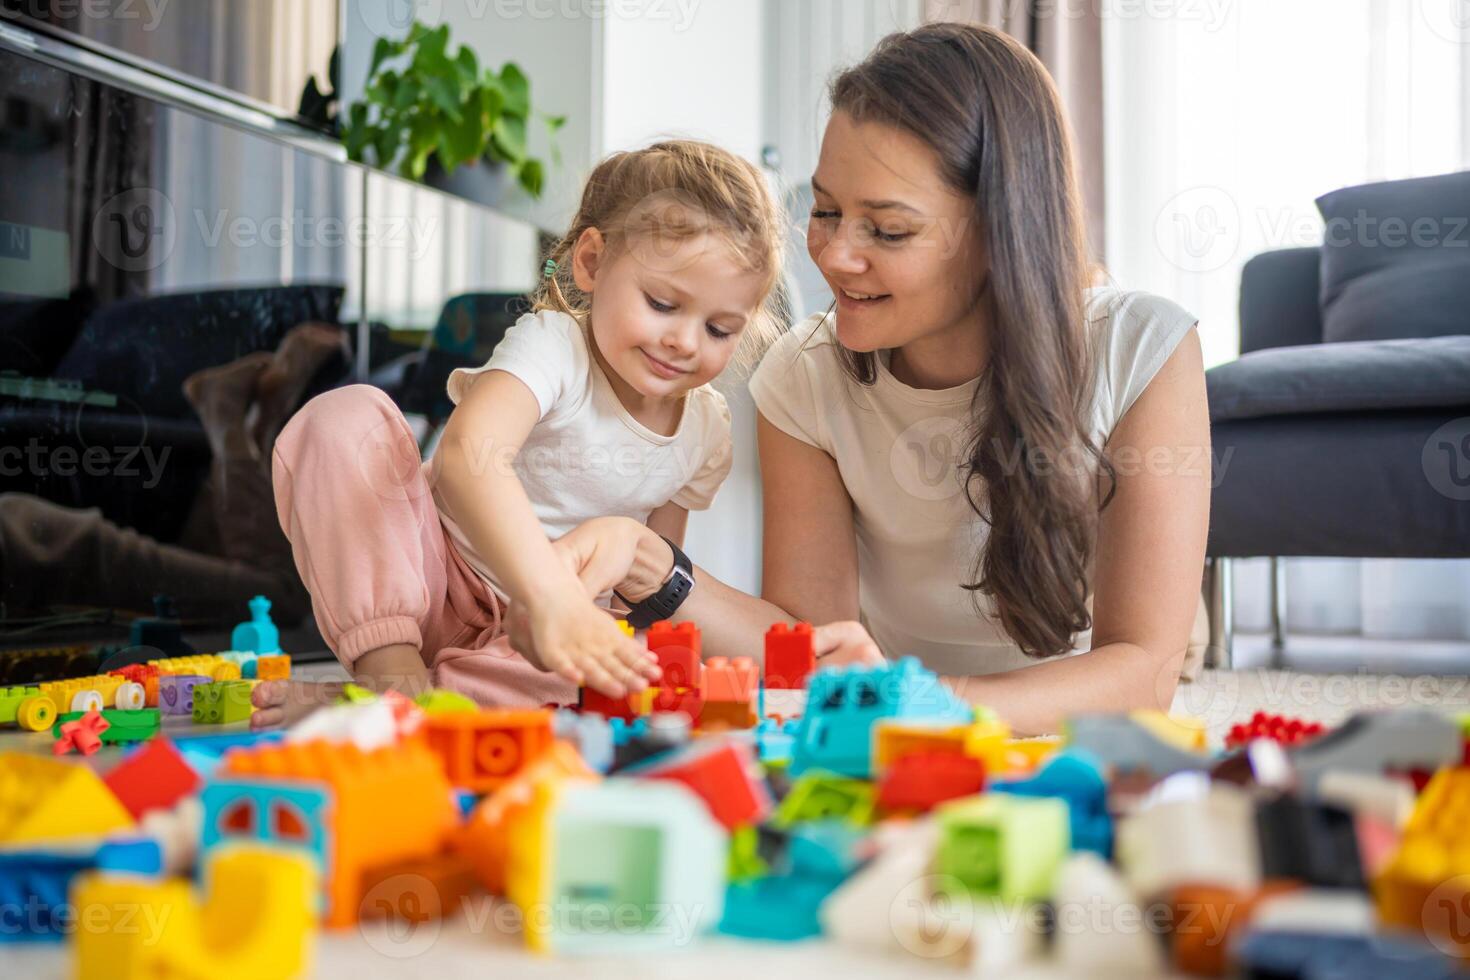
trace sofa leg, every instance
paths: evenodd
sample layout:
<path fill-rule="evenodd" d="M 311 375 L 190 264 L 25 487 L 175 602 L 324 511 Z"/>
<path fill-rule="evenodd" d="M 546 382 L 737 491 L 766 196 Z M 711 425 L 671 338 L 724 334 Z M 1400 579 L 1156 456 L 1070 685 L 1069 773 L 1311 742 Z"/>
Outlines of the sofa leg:
<path fill-rule="evenodd" d="M 1233 607 L 1232 564 L 1229 558 L 1217 557 L 1208 560 L 1208 593 L 1207 602 L 1210 631 L 1209 645 L 1205 653 L 1205 667 L 1212 669 L 1232 669 L 1233 627 Z"/>
<path fill-rule="evenodd" d="M 1273 655 L 1279 656 L 1284 649 L 1286 640 L 1286 568 L 1284 559 L 1274 555 L 1270 560 L 1270 590 L 1271 642 Z"/>

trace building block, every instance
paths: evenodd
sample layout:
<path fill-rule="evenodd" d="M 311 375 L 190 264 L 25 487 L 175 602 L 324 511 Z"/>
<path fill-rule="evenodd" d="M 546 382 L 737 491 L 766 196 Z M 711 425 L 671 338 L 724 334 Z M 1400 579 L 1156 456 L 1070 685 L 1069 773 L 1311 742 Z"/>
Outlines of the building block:
<path fill-rule="evenodd" d="M 773 823 L 782 828 L 805 822 L 840 820 L 855 826 L 865 826 L 872 821 L 875 803 L 875 790 L 870 782 L 813 770 L 799 777 L 779 805 Z"/>
<path fill-rule="evenodd" d="M 772 624 L 765 635 L 764 666 L 766 687 L 776 689 L 800 689 L 806 686 L 807 680 L 814 671 L 816 663 L 813 641 L 812 624 L 800 621 L 793 626 L 783 623 Z"/>
<path fill-rule="evenodd" d="M 261 655 L 256 662 L 256 673 L 258 680 L 284 680 L 289 679 L 291 671 L 291 661 L 289 656 L 284 654 L 276 654 L 272 655 Z"/>
<path fill-rule="evenodd" d="M 1303 791 L 1310 796 L 1324 773 L 1334 770 L 1376 773 L 1421 770 L 1431 773 L 1444 766 L 1457 765 L 1463 754 L 1459 729 L 1454 720 L 1437 712 L 1421 709 L 1402 709 L 1389 711 L 1360 713 L 1351 717 L 1338 728 L 1291 749 L 1290 756 Z"/>
<path fill-rule="evenodd" d="M 131 664 L 108 672 L 114 675 L 120 676 L 143 687 L 144 691 L 144 702 L 136 707 L 158 707 L 158 686 L 159 672 L 156 667 L 148 664 Z"/>
<path fill-rule="evenodd" d="M 696 665 L 696 673 L 699 683 L 694 686 L 685 686 L 673 687 L 663 684 L 645 689 L 639 696 L 640 713 L 649 714 L 657 712 L 666 713 L 679 712 L 687 716 L 692 723 L 700 720 L 705 702 L 703 691 L 703 665 Z"/>
<path fill-rule="evenodd" d="M 426 718 L 422 728 L 426 744 L 440 760 L 446 775 L 452 785 L 484 792 L 498 788 L 548 748 L 553 740 L 551 711 L 542 709 L 494 709 L 472 712 L 443 714 Z"/>
<path fill-rule="evenodd" d="M 912 721 L 901 719 L 882 719 L 873 725 L 873 745 L 872 770 L 875 775 L 881 775 L 892 765 L 906 755 L 912 753 L 965 755 L 972 730 L 981 723 L 963 723 Z M 1005 728 L 1005 737 L 1009 737 L 1009 730 Z"/>
<path fill-rule="evenodd" d="M 52 701 L 56 714 L 115 706 L 117 702 L 117 691 L 127 682 L 125 678 L 117 675 L 94 675 L 85 677 L 46 682 L 38 685 L 40 693 Z"/>
<path fill-rule="evenodd" d="M 225 680 L 194 685 L 192 719 L 195 724 L 228 724 L 248 720 L 255 710 L 251 700 L 252 690 L 257 681 Z"/>
<path fill-rule="evenodd" d="M 1033 797 L 1055 797 L 1065 801 L 1069 811 L 1070 845 L 1074 851 L 1090 851 L 1106 859 L 1112 856 L 1113 825 L 1107 807 L 1107 785 L 1099 764 L 1082 750 L 1069 749 L 1051 757 L 1035 774 L 1027 778 L 991 781 L 990 791 Z"/>
<path fill-rule="evenodd" d="M 454 850 L 466 858 L 484 886 L 491 894 L 504 895 L 506 891 L 505 873 L 510 861 L 510 842 L 513 834 L 525 833 L 518 827 L 522 820 L 537 819 L 534 805 L 539 786 L 567 781 L 595 781 L 600 777 L 592 771 L 569 743 L 556 740 L 549 749 L 516 774 L 493 794 L 482 799 L 465 823 L 453 836 Z"/>
<path fill-rule="evenodd" d="M 607 773 L 613 765 L 615 745 L 611 722 L 595 714 L 583 714 L 566 708 L 554 711 L 552 725 L 555 737 L 570 742 L 590 768 L 600 773 Z"/>
<path fill-rule="evenodd" d="M 1208 771 L 1218 760 L 1212 755 L 1184 748 L 1172 740 L 1160 737 L 1155 729 L 1131 716 L 1112 714 L 1085 714 L 1069 719 L 1064 726 L 1066 745 L 1070 747 L 1084 750 L 1101 763 L 1109 773 L 1128 773 L 1142 770 L 1161 777 L 1184 771 Z"/>
<path fill-rule="evenodd" d="M 1261 884 L 1260 858 L 1251 798 L 1247 792 L 1228 784 L 1211 784 L 1204 796 L 1164 800 L 1119 820 L 1115 840 L 1117 861 L 1133 889 L 1149 901 L 1183 885 L 1210 885 L 1253 893 Z"/>
<path fill-rule="evenodd" d="M 1068 805 L 1059 799 L 988 793 L 980 796 L 946 803 L 935 811 L 940 837 L 933 864 L 935 874 L 947 876 L 938 887 L 947 893 L 960 889 L 972 895 L 993 896 L 1005 901 L 1042 900 L 1050 895 L 1055 875 L 1069 849 Z"/>
<path fill-rule="evenodd" d="M 58 712 L 50 697 L 43 695 L 39 687 L 33 686 L 0 687 L 0 724 L 14 724 L 27 731 L 42 731 L 50 729 Z"/>
<path fill-rule="evenodd" d="M 753 703 L 757 698 L 759 687 L 759 669 L 752 658 L 740 657 L 734 658 L 712 657 L 705 662 L 705 702 L 728 702 Z"/>
<path fill-rule="evenodd" d="M 664 687 L 700 687 L 702 659 L 700 630 L 693 622 L 674 623 L 666 620 L 653 623 L 648 629 L 646 642 L 649 650 L 654 653 L 663 672 L 660 683 Z"/>
<path fill-rule="evenodd" d="M 205 813 L 201 837 L 201 855 L 208 856 L 215 848 L 242 841 L 259 841 L 300 850 L 315 858 L 321 870 L 326 924 L 337 928 L 357 922 L 363 895 L 363 875 L 367 869 L 397 861 L 428 857 L 441 851 L 458 818 L 452 791 L 438 758 L 426 746 L 413 741 L 367 753 L 351 744 L 319 742 L 273 744 L 229 753 L 202 795 Z"/>
<path fill-rule="evenodd" d="M 52 734 L 60 739 L 66 725 L 77 721 L 89 714 L 95 714 L 108 724 L 98 732 L 101 744 L 129 744 L 148 740 L 157 735 L 161 726 L 161 716 L 158 708 L 145 708 L 137 710 L 104 709 L 99 712 L 69 712 L 59 715 Z"/>
<path fill-rule="evenodd" d="M 77 931 L 75 976 L 80 980 L 152 980 L 163 976 L 250 980 L 304 976 L 311 974 L 315 927 L 312 920 L 311 896 L 318 887 L 316 870 L 304 856 L 268 848 L 243 846 L 214 853 L 204 868 L 204 896 L 200 899 L 187 881 L 175 878 L 153 883 L 133 876 L 94 872 L 79 877 L 73 894 L 79 920 L 91 924 Z M 139 928 L 139 921 L 153 924 L 151 928 Z"/>
<path fill-rule="evenodd" d="M 215 670 L 225 663 L 216 654 L 194 654 L 185 656 L 148 660 L 148 664 L 156 668 L 161 676 L 176 674 L 202 675 L 213 679 Z"/>
<path fill-rule="evenodd" d="M 211 679 L 207 676 L 194 674 L 169 674 L 158 677 L 158 707 L 164 714 L 192 716 L 194 704 L 194 690 L 198 685 L 210 683 Z"/>
<path fill-rule="evenodd" d="M 625 730 L 628 734 L 621 736 L 614 726 L 614 760 L 610 772 L 616 773 L 682 747 L 692 739 L 692 723 L 685 712 L 655 712 L 639 719 Z"/>
<path fill-rule="evenodd" d="M 1363 890 L 1365 882 L 1357 834 L 1352 814 L 1343 808 L 1321 803 L 1304 802 L 1295 796 L 1283 795 L 1257 801 L 1255 818 L 1262 873 L 1266 878 L 1290 878 L 1311 886 Z"/>
<path fill-rule="evenodd" d="M 1059 915 L 1053 943 L 1054 961 L 1063 975 L 1097 977 L 1160 977 L 1163 972 L 1163 952 L 1153 932 L 1149 928 L 1120 926 L 1130 915 L 1140 915 L 1143 906 L 1115 870 L 1097 853 L 1081 851 L 1067 857 L 1058 870 L 1053 891 L 1053 904 L 1064 913 Z M 1075 910 L 1087 910 L 1083 915 L 1064 914 Z"/>
<path fill-rule="evenodd" d="M 587 952 L 665 947 L 718 924 L 724 901 L 727 838 L 701 801 L 684 786 L 666 781 L 614 779 L 598 783 L 576 782 L 537 785 L 526 817 L 513 829 L 506 875 L 507 896 L 522 910 L 526 943 L 535 951 Z"/>
<path fill-rule="evenodd" d="M 237 625 L 232 632 L 231 647 L 233 651 L 246 651 L 258 654 L 275 654 L 280 652 L 279 633 L 269 614 L 271 603 L 265 596 L 257 595 L 247 602 L 251 617 L 249 621 Z"/>
<path fill-rule="evenodd" d="M 727 738 L 700 740 L 684 750 L 662 755 L 641 766 L 624 770 L 622 774 L 652 780 L 669 780 L 683 784 L 703 800 L 712 815 L 727 831 L 763 820 L 772 807 L 772 800 L 755 760 L 752 747 L 748 742 Z"/>
<path fill-rule="evenodd" d="M 170 809 L 182 798 L 196 792 L 202 781 L 199 775 L 184 759 L 172 742 L 164 737 L 147 743 L 126 757 L 103 776 L 103 781 L 136 820 L 152 809 Z"/>
<path fill-rule="evenodd" d="M 633 704 L 632 695 L 615 698 L 603 694 L 591 688 L 584 687 L 580 689 L 579 707 L 583 712 L 594 713 L 610 720 L 615 719 L 631 722 L 638 717 L 638 712 Z"/>
<path fill-rule="evenodd" d="M 714 732 L 749 729 L 755 727 L 760 721 L 757 710 L 752 702 L 718 701 L 705 701 L 699 715 L 699 725 L 701 732 Z"/>
<path fill-rule="evenodd" d="M 6 911 L 4 928 L 0 928 L 0 942 L 61 941 L 77 927 L 75 909 L 68 900 L 71 883 L 79 873 L 99 869 L 142 875 L 159 875 L 163 870 L 161 849 L 154 841 L 143 839 L 109 841 L 96 846 L 0 850 L 0 908 Z"/>
<path fill-rule="evenodd" d="M 240 670 L 237 676 L 228 678 L 218 676 L 214 679 L 258 679 L 257 672 L 257 667 L 259 655 L 252 651 L 231 650 L 219 652 L 217 655 L 223 664 L 232 664 Z"/>
<path fill-rule="evenodd" d="M 1300 888 L 1297 882 L 1267 880 L 1255 892 L 1247 893 L 1223 887 L 1203 885 L 1184 885 L 1173 890 L 1169 900 L 1173 928 L 1169 934 L 1170 955 L 1174 967 L 1180 972 L 1195 976 L 1221 977 L 1226 975 L 1230 967 L 1228 953 L 1236 938 L 1248 930 L 1256 906 L 1263 901 Z"/>
<path fill-rule="evenodd" d="M 784 852 L 773 859 L 783 867 L 780 871 L 750 880 L 732 881 L 726 888 L 724 914 L 719 924 L 721 933 L 768 940 L 793 941 L 821 934 L 820 910 L 831 895 L 859 866 L 858 846 L 867 833 L 841 822 L 829 821 L 795 826 L 786 837 Z"/>
<path fill-rule="evenodd" d="M 867 778 L 871 775 L 873 728 L 880 720 L 891 719 L 967 722 L 973 718 L 973 709 L 953 694 L 937 675 L 921 666 L 917 658 L 907 657 L 898 662 L 870 668 L 854 666 L 822 669 L 810 677 L 807 704 L 798 729 L 791 766 L 793 776 L 813 767 L 854 777 Z"/>
<path fill-rule="evenodd" d="M 66 720 L 58 722 L 55 729 L 55 741 L 52 746 L 54 755 L 62 755 L 74 750 L 84 755 L 94 755 L 101 747 L 103 734 L 112 726 L 96 709 L 81 713 L 76 713 L 74 717 L 62 716 Z"/>
<path fill-rule="evenodd" d="M 1236 748 L 1252 740 L 1264 738 L 1289 746 L 1296 745 L 1323 734 L 1326 730 L 1324 724 L 1258 711 L 1246 722 L 1231 726 L 1225 738 L 1226 748 Z"/>
<path fill-rule="evenodd" d="M 1202 719 L 1181 715 L 1170 714 L 1159 710 L 1139 709 L 1127 713 L 1130 719 L 1153 734 L 1162 741 L 1189 752 L 1205 753 L 1209 750 L 1207 727 Z"/>
<path fill-rule="evenodd" d="M 56 759 L 23 753 L 0 753 L 0 844 L 24 844 L 83 836 L 100 836 L 131 828 L 134 822 L 130 814 L 90 768 Z"/>
<path fill-rule="evenodd" d="M 889 765 L 878 780 L 876 802 L 880 810 L 886 814 L 928 811 L 943 802 L 980 793 L 985 787 L 985 766 L 980 760 L 955 752 L 918 750 L 907 752 Z"/>
<path fill-rule="evenodd" d="M 1466 935 L 1464 921 L 1457 919 L 1457 910 L 1470 908 L 1470 850 L 1464 845 L 1466 827 L 1470 827 L 1470 768 L 1460 766 L 1439 770 L 1419 797 L 1392 858 L 1372 883 L 1379 916 L 1385 925 L 1406 928 L 1452 948 L 1462 957 L 1470 957 L 1470 935 Z"/>
<path fill-rule="evenodd" d="M 464 899 L 477 890 L 479 883 L 472 868 L 462 857 L 447 853 L 371 867 L 364 871 L 361 915 L 362 919 L 391 918 L 416 924 L 453 915 L 460 911 Z"/>

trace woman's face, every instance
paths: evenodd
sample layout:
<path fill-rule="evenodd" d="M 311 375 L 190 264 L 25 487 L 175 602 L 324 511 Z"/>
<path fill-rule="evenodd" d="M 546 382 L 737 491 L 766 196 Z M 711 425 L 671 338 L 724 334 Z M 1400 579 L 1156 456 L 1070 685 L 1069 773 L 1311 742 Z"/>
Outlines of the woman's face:
<path fill-rule="evenodd" d="M 815 201 L 808 228 L 808 250 L 836 296 L 836 331 L 841 344 L 858 353 L 893 348 L 945 331 L 977 329 L 976 307 L 988 275 L 988 263 L 973 199 L 954 190 L 942 176 L 937 152 L 910 133 L 879 123 L 856 122 L 845 112 L 837 111 L 827 126 L 813 183 Z"/>

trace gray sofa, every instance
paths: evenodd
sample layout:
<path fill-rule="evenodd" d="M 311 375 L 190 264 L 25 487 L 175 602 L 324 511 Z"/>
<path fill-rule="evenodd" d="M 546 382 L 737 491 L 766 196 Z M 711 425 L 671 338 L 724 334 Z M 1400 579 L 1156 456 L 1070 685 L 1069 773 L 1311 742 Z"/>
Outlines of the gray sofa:
<path fill-rule="evenodd" d="M 1206 582 L 1211 618 L 1210 662 L 1229 667 L 1232 640 L 1230 558 L 1272 557 L 1272 626 L 1276 648 L 1284 643 L 1284 556 L 1470 558 L 1470 176 L 1469 172 L 1343 189 L 1318 199 L 1326 226 L 1323 246 L 1269 252 L 1253 257 L 1243 269 L 1240 291 L 1240 358 L 1206 372 L 1215 460 Z"/>

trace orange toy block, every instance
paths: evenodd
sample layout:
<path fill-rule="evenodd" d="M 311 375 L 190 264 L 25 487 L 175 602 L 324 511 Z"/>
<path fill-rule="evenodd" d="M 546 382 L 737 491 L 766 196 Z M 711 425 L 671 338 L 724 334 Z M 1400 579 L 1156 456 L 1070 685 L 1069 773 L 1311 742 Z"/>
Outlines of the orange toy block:
<path fill-rule="evenodd" d="M 805 687 L 808 677 L 815 669 L 815 654 L 811 623 L 801 622 L 792 627 L 785 623 L 777 623 L 771 626 L 765 636 L 765 651 L 764 666 L 766 687 L 773 689 L 801 689 Z"/>
<path fill-rule="evenodd" d="M 459 911 L 465 898 L 477 889 L 479 883 L 472 868 L 463 857 L 452 853 L 370 867 L 364 872 L 362 884 L 361 918 L 392 918 L 416 924 L 452 915 Z"/>
<path fill-rule="evenodd" d="M 257 679 L 264 680 L 289 680 L 291 668 L 289 655 L 271 655 L 259 657 L 256 662 L 257 668 Z"/>
<path fill-rule="evenodd" d="M 469 860 L 484 887 L 493 894 L 504 895 L 511 835 L 517 821 L 530 815 L 538 787 L 571 781 L 597 781 L 600 777 L 588 767 L 574 746 L 567 742 L 558 740 L 544 753 L 479 803 L 455 837 L 455 850 Z"/>
<path fill-rule="evenodd" d="M 280 844 L 279 831 L 290 830 L 292 840 L 311 836 L 311 828 L 264 819 L 266 812 L 276 812 L 268 797 L 275 793 L 283 802 L 303 790 L 328 792 L 328 804 L 303 819 L 319 822 L 326 907 L 325 924 L 338 928 L 356 923 L 362 909 L 364 872 L 396 862 L 428 858 L 441 852 L 457 825 L 459 815 L 439 758 L 417 740 L 366 752 L 354 745 L 315 741 L 279 744 L 228 753 L 205 792 L 207 834 L 218 831 L 214 847 L 244 839 L 263 839 Z"/>
<path fill-rule="evenodd" d="M 647 632 L 647 647 L 654 654 L 663 673 L 659 681 L 661 687 L 672 688 L 698 687 L 702 683 L 701 638 L 697 626 L 690 622 L 673 623 L 669 621 L 660 621 L 653 624 Z"/>
<path fill-rule="evenodd" d="M 732 729 L 747 729 L 759 724 L 759 718 L 752 702 L 716 701 L 706 701 L 702 707 L 698 720 L 701 731 L 710 732 Z"/>
<path fill-rule="evenodd" d="M 758 698 L 759 670 L 753 659 L 742 657 L 731 659 L 723 657 L 711 657 L 705 664 L 705 692 L 706 702 L 754 702 Z"/>
<path fill-rule="evenodd" d="M 958 724 L 931 724 L 891 719 L 878 721 L 873 728 L 873 750 L 872 765 L 875 772 L 882 773 L 904 756 L 913 753 L 950 753 L 965 756 L 966 742 L 974 727 L 972 723 Z"/>
<path fill-rule="evenodd" d="M 498 788 L 548 748 L 553 740 L 550 712 L 538 709 L 528 710 L 497 709 L 432 715 L 425 720 L 423 731 L 429 748 L 440 758 L 446 775 L 453 785 L 477 791 L 488 791 Z"/>

